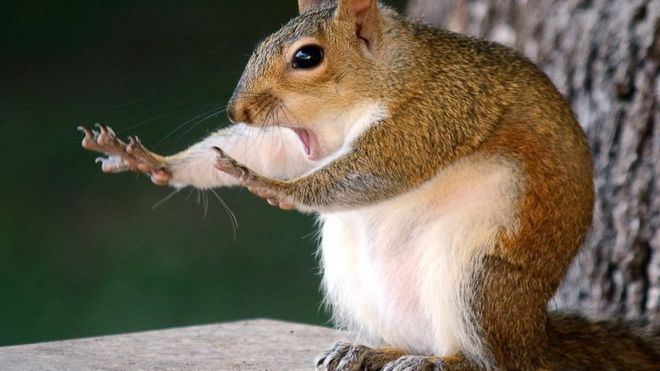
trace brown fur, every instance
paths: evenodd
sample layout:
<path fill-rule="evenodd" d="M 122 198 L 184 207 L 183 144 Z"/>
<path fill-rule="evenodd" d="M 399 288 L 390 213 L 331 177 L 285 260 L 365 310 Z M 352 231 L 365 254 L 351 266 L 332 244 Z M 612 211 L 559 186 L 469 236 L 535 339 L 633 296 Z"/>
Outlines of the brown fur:
<path fill-rule="evenodd" d="M 569 107 L 545 75 L 528 60 L 500 45 L 410 22 L 386 7 L 373 8 L 365 14 L 351 14 L 349 5 L 356 1 L 341 0 L 336 14 L 334 6 L 307 9 L 256 49 L 230 103 L 231 115 L 262 125 L 277 124 L 302 125 L 319 110 L 342 110 L 361 100 L 383 101 L 391 116 L 366 131 L 357 141 L 352 152 L 303 177 L 289 181 L 278 181 L 262 177 L 221 154 L 219 168 L 242 178 L 243 182 L 267 197 L 317 210 L 352 208 L 390 198 L 420 186 L 449 164 L 474 153 L 505 158 L 517 164 L 524 180 L 517 208 L 518 229 L 501 235 L 495 251 L 479 262 L 473 279 L 476 289 L 465 293 L 473 303 L 471 316 L 477 323 L 489 354 L 446 357 L 433 364 L 447 370 L 479 369 L 486 366 L 476 358 L 491 358 L 491 365 L 504 369 L 658 369 L 657 337 L 645 340 L 620 326 L 593 323 L 572 317 L 548 316 L 545 308 L 582 242 L 591 222 L 593 198 L 592 163 L 585 137 Z M 320 73 L 306 75 L 290 71 L 280 53 L 302 37 L 312 38 L 326 49 L 326 63 Z M 373 350 L 364 363 L 377 370 L 402 354 L 396 350 Z"/>

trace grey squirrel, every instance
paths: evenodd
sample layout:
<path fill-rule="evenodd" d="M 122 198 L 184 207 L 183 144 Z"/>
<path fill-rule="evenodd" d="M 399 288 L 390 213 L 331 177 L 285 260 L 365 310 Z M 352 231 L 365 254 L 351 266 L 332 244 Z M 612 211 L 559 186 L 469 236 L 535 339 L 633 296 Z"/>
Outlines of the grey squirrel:
<path fill-rule="evenodd" d="M 659 336 L 643 336 L 618 322 L 594 322 L 572 315 L 546 312 L 547 305 L 582 242 L 592 219 L 593 191 L 591 155 L 583 133 L 569 107 L 546 76 L 529 61 L 504 46 L 412 22 L 374 0 L 298 1 L 300 14 L 260 44 L 252 56 L 228 106 L 228 115 L 236 125 L 215 133 L 181 153 L 166 158 L 148 151 L 135 136 L 126 145 L 105 125 L 94 131 L 84 127 L 83 147 L 109 155 L 102 159 L 104 172 L 132 171 L 147 173 L 159 185 L 207 187 L 242 185 L 275 206 L 317 213 L 321 222 L 321 257 L 324 290 L 336 323 L 370 345 L 338 343 L 320 356 L 317 365 L 328 370 L 423 370 L 550 369 L 659 370 L 660 344 Z M 264 138 L 259 153 L 249 146 L 254 137 Z"/>

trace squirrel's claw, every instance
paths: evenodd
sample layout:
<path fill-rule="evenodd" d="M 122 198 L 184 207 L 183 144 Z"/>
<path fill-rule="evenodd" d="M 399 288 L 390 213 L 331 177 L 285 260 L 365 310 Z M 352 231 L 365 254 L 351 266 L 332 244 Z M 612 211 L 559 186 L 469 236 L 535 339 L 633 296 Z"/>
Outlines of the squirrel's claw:
<path fill-rule="evenodd" d="M 78 125 L 77 130 L 84 133 L 85 135 L 84 139 L 94 139 L 96 135 L 96 133 L 94 133 L 94 131 L 86 127 L 80 126 L 79 127 Z"/>
<path fill-rule="evenodd" d="M 83 126 L 79 126 L 76 130 L 83 132 L 84 136 L 82 142 L 82 147 L 86 149 L 91 151 L 102 152 L 102 148 L 97 144 L 97 138 L 99 133 L 93 130 Z"/>
<path fill-rule="evenodd" d="M 97 144 L 101 149 L 103 153 L 110 155 L 122 156 L 125 152 L 126 144 L 117 138 L 113 130 L 108 127 L 108 126 L 100 124 L 95 125 L 101 132 L 96 136 L 96 140 Z"/>
<path fill-rule="evenodd" d="M 95 124 L 99 131 L 94 130 L 80 125 L 77 129 L 85 134 L 82 143 L 83 148 L 88 150 L 105 154 L 109 156 L 123 156 L 125 153 L 124 148 L 127 145 L 117 138 L 113 130 L 105 125 Z"/>

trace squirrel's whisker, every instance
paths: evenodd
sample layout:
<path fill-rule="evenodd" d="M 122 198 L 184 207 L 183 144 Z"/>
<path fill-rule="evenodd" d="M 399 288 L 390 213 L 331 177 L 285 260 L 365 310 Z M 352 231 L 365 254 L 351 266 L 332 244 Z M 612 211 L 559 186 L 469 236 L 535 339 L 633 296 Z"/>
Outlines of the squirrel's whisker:
<path fill-rule="evenodd" d="M 230 219 L 230 222 L 232 226 L 233 236 L 233 240 L 235 241 L 237 237 L 237 232 L 239 228 L 239 224 L 237 218 L 235 214 L 227 204 L 219 195 L 213 188 L 209 188 L 209 190 L 216 198 L 220 203 Z"/>

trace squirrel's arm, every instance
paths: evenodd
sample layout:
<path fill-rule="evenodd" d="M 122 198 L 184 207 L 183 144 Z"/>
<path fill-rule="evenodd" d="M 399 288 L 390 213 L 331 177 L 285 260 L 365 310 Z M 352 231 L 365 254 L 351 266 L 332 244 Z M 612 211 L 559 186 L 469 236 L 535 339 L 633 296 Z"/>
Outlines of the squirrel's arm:
<path fill-rule="evenodd" d="M 339 210 L 369 204 L 390 198 L 407 190 L 415 188 L 425 181 L 430 179 L 441 165 L 453 161 L 460 146 L 452 148 L 434 148 L 434 151 L 429 151 L 423 139 L 413 139 L 382 141 L 386 137 L 397 137 L 397 135 L 383 136 L 383 131 L 396 130 L 397 125 L 392 117 L 376 123 L 357 139 L 352 149 L 343 155 L 304 175 L 288 181 L 275 179 L 262 175 L 255 170 L 235 160 L 230 152 L 220 146 L 216 146 L 217 157 L 216 168 L 237 178 L 241 184 L 247 186 L 252 192 L 274 204 L 292 206 L 303 211 Z"/>
<path fill-rule="evenodd" d="M 161 156 L 153 153 L 144 147 L 137 137 L 133 136 L 127 144 L 118 139 L 112 129 L 103 125 L 98 125 L 98 132 L 84 127 L 79 129 L 86 134 L 81 145 L 88 150 L 102 153 L 108 156 L 97 159 L 102 163 L 102 171 L 110 173 L 131 171 L 149 174 L 154 184 L 180 187 L 191 186 L 202 189 L 224 186 L 238 185 L 236 178 L 220 172 L 214 167 L 215 159 L 214 146 L 222 146 L 228 153 L 271 177 L 279 179 L 293 178 L 305 172 L 313 166 L 301 150 L 296 147 L 301 145 L 291 130 L 279 127 L 259 128 L 250 127 L 242 124 L 237 124 L 212 134 L 200 142 L 179 153 L 169 156 Z"/>
<path fill-rule="evenodd" d="M 303 152 L 299 149 L 300 143 L 291 130 L 279 127 L 259 128 L 250 127 L 242 124 L 238 124 L 214 133 L 200 142 L 177 154 L 165 158 L 171 173 L 170 185 L 177 187 L 190 186 L 198 188 L 207 188 L 238 185 L 237 179 L 219 171 L 214 167 L 216 155 L 212 147 L 223 147 L 233 157 L 241 159 L 252 168 L 275 179 L 289 179 L 298 176 L 312 167 L 311 162 L 307 160 Z"/>

